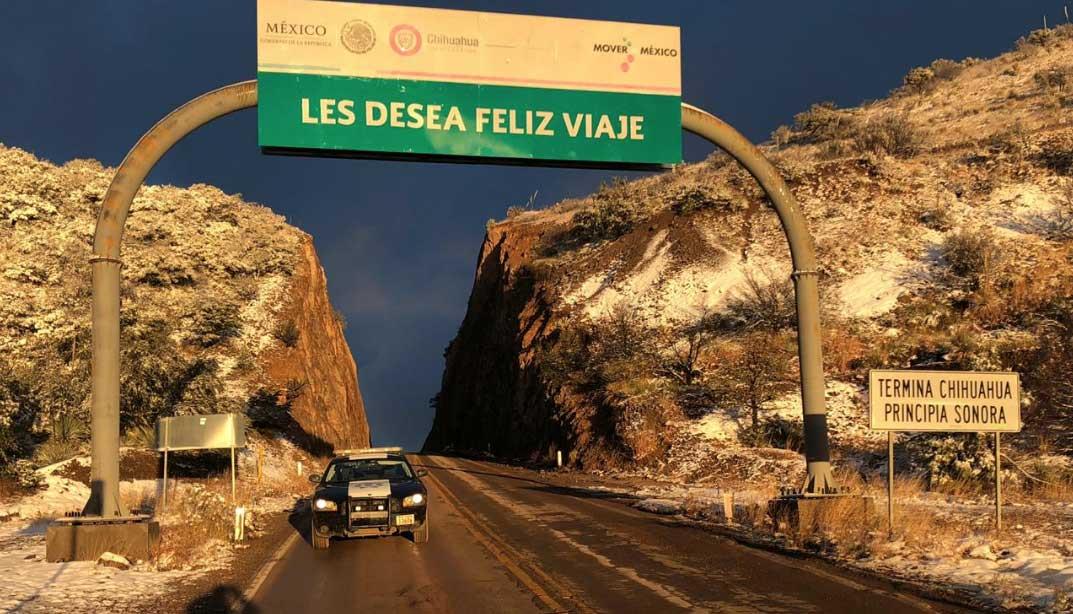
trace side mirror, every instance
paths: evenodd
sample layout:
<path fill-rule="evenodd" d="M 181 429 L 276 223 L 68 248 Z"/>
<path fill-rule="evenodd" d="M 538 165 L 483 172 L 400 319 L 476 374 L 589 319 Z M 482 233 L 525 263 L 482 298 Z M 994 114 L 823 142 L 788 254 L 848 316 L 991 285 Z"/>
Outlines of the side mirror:
<path fill-rule="evenodd" d="M 309 481 L 314 484 L 319 484 L 321 480 L 321 476 L 318 474 L 310 474 L 308 477 Z"/>
<path fill-rule="evenodd" d="M 427 470 L 421 469 L 416 472 L 416 476 L 419 477 L 426 477 L 428 474 Z"/>

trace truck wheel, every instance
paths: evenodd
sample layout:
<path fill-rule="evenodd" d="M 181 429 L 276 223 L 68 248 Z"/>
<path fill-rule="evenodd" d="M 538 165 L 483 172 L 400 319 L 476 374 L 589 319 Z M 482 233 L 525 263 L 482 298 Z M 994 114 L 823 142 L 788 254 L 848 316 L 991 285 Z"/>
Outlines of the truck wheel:
<path fill-rule="evenodd" d="M 420 544 L 427 543 L 429 539 L 430 519 L 430 514 L 426 512 L 426 517 L 424 522 L 421 527 L 413 531 L 413 536 L 414 542 Z"/>
<path fill-rule="evenodd" d="M 311 536 L 312 546 L 314 550 L 325 550 L 329 548 L 330 541 L 330 537 L 322 537 L 318 536 L 315 525 L 315 521 L 311 521 Z"/>

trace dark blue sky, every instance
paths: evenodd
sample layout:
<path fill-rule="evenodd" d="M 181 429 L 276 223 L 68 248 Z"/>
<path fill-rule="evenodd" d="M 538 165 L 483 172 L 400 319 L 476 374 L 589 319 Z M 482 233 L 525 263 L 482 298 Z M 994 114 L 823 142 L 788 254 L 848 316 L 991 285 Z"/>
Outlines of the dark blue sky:
<path fill-rule="evenodd" d="M 613 172 L 272 157 L 258 153 L 255 112 L 246 111 L 218 121 L 176 146 L 155 169 L 148 181 L 184 186 L 203 181 L 269 206 L 314 237 L 327 272 L 332 298 L 349 322 L 347 336 L 357 361 L 375 443 L 419 446 L 432 422 L 427 401 L 438 389 L 443 363 L 442 352 L 463 318 L 486 219 L 504 217 L 507 206 L 523 203 L 538 190 L 538 206 L 591 192 Z M 898 0 L 879 2 L 855 0 L 801 1 L 569 0 L 410 0 L 416 5 L 670 24 L 682 26 L 684 100 L 722 116 L 756 141 L 814 101 L 833 100 L 844 106 L 887 95 L 909 68 L 939 57 L 992 56 L 1011 47 L 1018 36 L 1041 25 L 1045 12 L 1051 24 L 1060 22 L 1063 0 Z M 255 76 L 255 0 L 0 0 L 0 141 L 58 163 L 89 156 L 114 167 L 143 132 L 168 111 L 204 91 Z M 710 150 L 690 136 L 685 143 L 686 159 L 698 160 Z"/>

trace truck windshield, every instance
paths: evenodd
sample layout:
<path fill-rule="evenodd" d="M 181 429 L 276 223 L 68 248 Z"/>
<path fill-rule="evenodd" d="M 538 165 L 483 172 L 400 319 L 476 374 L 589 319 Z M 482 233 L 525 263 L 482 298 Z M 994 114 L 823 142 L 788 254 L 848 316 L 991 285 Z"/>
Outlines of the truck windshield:
<path fill-rule="evenodd" d="M 329 466 L 324 477 L 325 483 L 338 483 L 367 480 L 395 480 L 412 479 L 413 475 L 407 463 L 401 460 L 381 459 L 338 460 Z"/>

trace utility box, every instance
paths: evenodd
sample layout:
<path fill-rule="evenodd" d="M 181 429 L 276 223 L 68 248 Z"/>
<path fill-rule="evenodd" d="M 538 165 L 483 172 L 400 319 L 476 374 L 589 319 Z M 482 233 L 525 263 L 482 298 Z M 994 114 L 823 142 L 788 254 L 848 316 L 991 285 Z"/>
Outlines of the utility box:
<path fill-rule="evenodd" d="M 154 555 L 160 534 L 159 523 L 146 516 L 128 516 L 111 518 L 89 517 L 76 517 L 57 519 L 48 526 L 46 534 L 46 561 L 53 562 L 95 560 L 106 551 L 126 557 L 130 560 L 148 560 Z"/>

